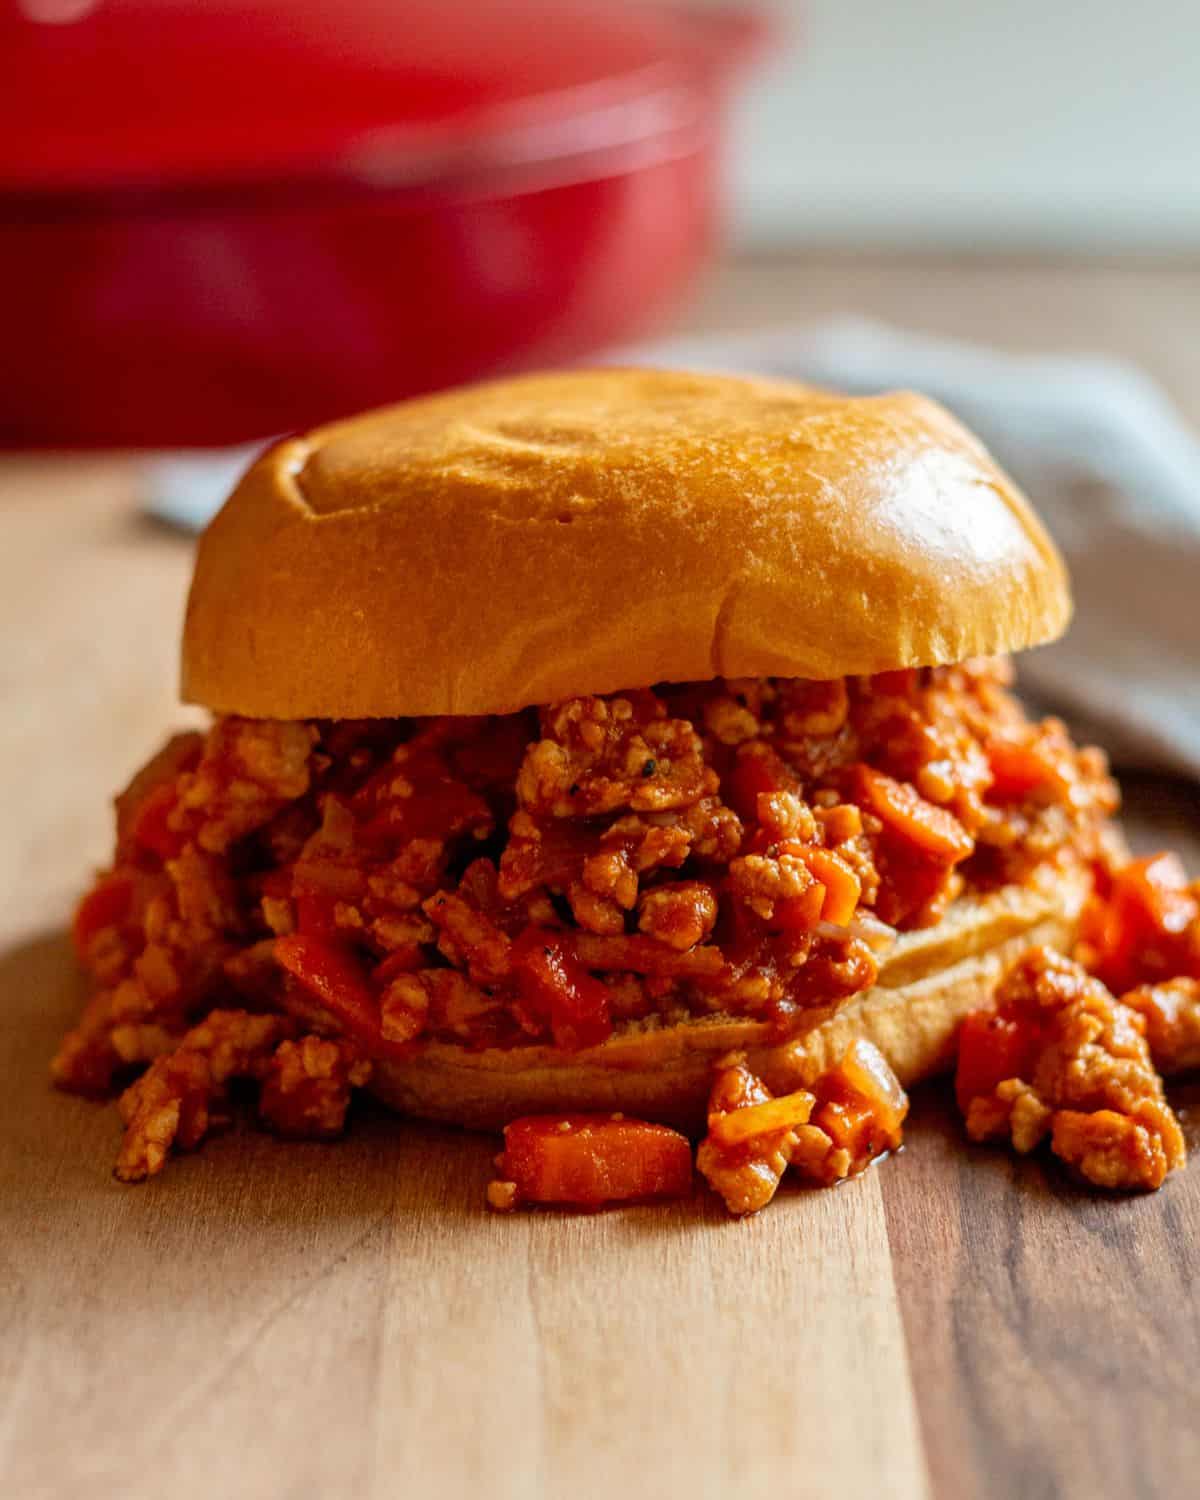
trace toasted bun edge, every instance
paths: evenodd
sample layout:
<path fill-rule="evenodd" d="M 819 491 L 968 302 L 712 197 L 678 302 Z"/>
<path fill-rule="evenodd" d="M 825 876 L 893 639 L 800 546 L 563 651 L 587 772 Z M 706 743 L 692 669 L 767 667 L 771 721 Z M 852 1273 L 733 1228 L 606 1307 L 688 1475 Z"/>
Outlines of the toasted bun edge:
<path fill-rule="evenodd" d="M 411 1060 L 377 1062 L 369 1088 L 385 1104 L 407 1115 L 494 1131 L 521 1115 L 581 1111 L 614 1111 L 678 1126 L 692 1133 L 702 1132 L 714 1061 L 730 1050 L 744 1051 L 753 1070 L 777 1093 L 804 1086 L 841 1058 L 852 1041 L 861 1037 L 876 1044 L 906 1087 L 949 1067 L 957 1027 L 967 1012 L 989 1003 L 1004 972 L 1024 951 L 1039 944 L 1069 948 L 1090 883 L 1086 872 L 1078 869 L 1035 888 L 1012 888 L 960 905 L 945 929 L 916 933 L 881 972 L 882 981 L 816 1022 L 806 1034 L 775 1044 L 765 1023 L 720 1016 L 626 1033 L 582 1054 L 566 1054 L 549 1047 L 472 1051 L 436 1042 Z"/>

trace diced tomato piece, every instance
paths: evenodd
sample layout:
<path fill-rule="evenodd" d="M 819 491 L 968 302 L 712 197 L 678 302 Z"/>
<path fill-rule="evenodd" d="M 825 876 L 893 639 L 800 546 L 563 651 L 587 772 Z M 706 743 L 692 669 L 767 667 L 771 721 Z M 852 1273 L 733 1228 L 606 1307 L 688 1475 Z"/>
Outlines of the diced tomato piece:
<path fill-rule="evenodd" d="M 483 798 L 452 776 L 440 757 L 429 752 L 416 752 L 399 761 L 390 762 L 378 771 L 355 793 L 352 803 L 355 812 L 366 819 L 361 833 L 366 840 L 403 843 L 416 839 L 445 839 L 491 823 L 491 812 Z"/>
<path fill-rule="evenodd" d="M 519 1201 L 594 1207 L 607 1203 L 659 1197 L 687 1197 L 692 1188 L 692 1152 L 687 1138 L 663 1125 L 601 1114 L 526 1116 L 505 1127 L 505 1149 L 499 1164 L 500 1173 L 515 1184 Z"/>
<path fill-rule="evenodd" d="M 174 858 L 179 854 L 186 840 L 187 835 L 170 827 L 169 820 L 178 803 L 178 787 L 175 781 L 160 784 L 149 792 L 136 806 L 129 816 L 122 840 L 127 847 L 151 852 L 163 860 Z"/>
<path fill-rule="evenodd" d="M 1091 943 L 1091 951 L 1087 956 L 1088 968 L 1116 993 L 1136 984 L 1138 973 L 1137 955 L 1144 935 L 1139 929 L 1140 925 L 1127 910 L 1122 912 L 1116 904 L 1086 911 L 1081 924 L 1081 936 Z"/>
<path fill-rule="evenodd" d="M 584 859 L 598 851 L 598 840 L 594 831 L 572 826 L 569 820 L 548 819 L 539 823 L 537 837 L 515 837 L 510 840 L 501 859 L 501 880 L 506 890 L 515 893 L 525 892 L 539 885 L 561 890 L 573 879 L 577 879 Z"/>
<path fill-rule="evenodd" d="M 101 876 L 78 904 L 72 924 L 72 941 L 76 952 L 83 957 L 95 936 L 103 929 L 126 924 L 131 914 L 135 884 L 130 873 L 118 869 Z"/>
<path fill-rule="evenodd" d="M 1062 786 L 1063 778 L 1060 768 L 1048 754 L 1041 741 L 994 735 L 987 743 L 985 749 L 992 775 L 992 784 L 987 795 L 992 801 L 1015 802 L 1027 797 L 1039 788 Z"/>
<path fill-rule="evenodd" d="M 310 859 L 301 859 L 281 870 L 269 870 L 261 879 L 261 891 L 279 900 L 290 900 L 296 912 L 296 929 L 310 938 L 340 938 L 344 935 L 338 925 L 338 901 L 359 902 L 366 890 L 366 871 L 355 865 L 332 859 Z"/>
<path fill-rule="evenodd" d="M 429 960 L 420 944 L 415 942 L 404 944 L 388 953 L 373 970 L 372 979 L 377 989 L 382 990 L 395 978 L 402 974 L 412 973 L 428 966 Z"/>
<path fill-rule="evenodd" d="M 445 839 L 491 822 L 490 812 L 483 800 L 463 784 L 448 782 L 435 790 L 415 792 L 412 797 L 400 799 L 384 804 L 377 815 L 364 826 L 364 835 L 368 840 L 389 839 L 401 844 L 418 838 Z"/>
<path fill-rule="evenodd" d="M 512 962 L 522 997 L 535 1014 L 548 1021 L 556 1044 L 568 1051 L 602 1043 L 611 1035 L 610 997 L 607 987 L 587 971 L 572 953 L 561 935 L 548 929 L 528 927 L 514 945 Z"/>
<path fill-rule="evenodd" d="M 1113 952 L 1119 942 L 1119 934 L 1115 911 L 1111 903 L 1111 885 L 1106 893 L 1101 894 L 1097 877 L 1097 885 L 1086 901 L 1080 915 L 1079 932 L 1080 943 L 1090 950 L 1088 967 L 1092 967 L 1091 960 L 1099 960 Z"/>
<path fill-rule="evenodd" d="M 327 895 L 313 893 L 294 896 L 294 907 L 297 931 L 308 936 L 324 938 L 335 938 L 340 934 L 336 918 L 336 901 Z"/>
<path fill-rule="evenodd" d="M 739 753 L 722 785 L 722 798 L 746 823 L 758 821 L 758 797 L 796 789 L 797 780 L 776 753 L 756 746 L 754 752 L 744 750 Z"/>
<path fill-rule="evenodd" d="M 335 917 L 338 902 L 353 904 L 362 898 L 366 885 L 366 873 L 361 867 L 331 859 L 308 859 L 299 860 L 292 868 L 290 893 L 293 898 L 297 931 L 315 937 L 336 938 L 343 934 Z"/>
<path fill-rule="evenodd" d="M 205 737 L 197 732 L 185 732 L 173 736 L 136 774 L 116 799 L 117 843 L 122 852 L 131 851 L 136 844 L 165 858 L 172 857 L 180 851 L 183 840 L 160 823 L 160 816 L 172 810 L 177 799 L 179 778 L 197 767 L 203 751 Z"/>
<path fill-rule="evenodd" d="M 1200 921 L 1200 903 L 1189 889 L 1186 873 L 1177 856 L 1169 852 L 1129 862 L 1115 875 L 1107 902 L 1093 900 L 1084 915 L 1081 937 L 1092 950 L 1088 960 L 1095 973 L 1117 994 L 1147 979 L 1161 979 L 1192 971 L 1185 938 L 1191 928 Z"/>
<path fill-rule="evenodd" d="M 857 776 L 860 799 L 885 825 L 893 834 L 940 860 L 954 865 L 972 853 L 974 842 L 957 818 L 947 810 L 922 798 L 910 783 L 899 781 L 864 764 L 857 766 Z"/>
<path fill-rule="evenodd" d="M 959 1030 L 955 1091 L 959 1107 L 965 1114 L 972 1098 L 989 1097 L 1001 1082 L 1011 1078 L 1023 1078 L 1027 1081 L 1036 1049 L 1036 1037 L 1031 1027 L 986 1009 L 969 1012 Z"/>
<path fill-rule="evenodd" d="M 348 946 L 314 936 L 293 935 L 275 939 L 274 952 L 277 962 L 314 996 L 347 1035 L 369 1046 L 377 1044 L 381 1036 L 379 1008 L 358 956 Z"/>

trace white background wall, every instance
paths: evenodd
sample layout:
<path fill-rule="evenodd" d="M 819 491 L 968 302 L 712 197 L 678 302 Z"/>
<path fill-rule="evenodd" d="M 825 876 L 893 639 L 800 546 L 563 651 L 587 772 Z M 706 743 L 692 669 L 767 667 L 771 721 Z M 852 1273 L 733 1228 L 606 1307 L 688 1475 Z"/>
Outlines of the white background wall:
<path fill-rule="evenodd" d="M 1200 0 L 774 0 L 789 50 L 752 78 L 737 120 L 734 181 L 738 234 L 753 244 L 832 243 L 1035 249 L 1200 249 Z"/>

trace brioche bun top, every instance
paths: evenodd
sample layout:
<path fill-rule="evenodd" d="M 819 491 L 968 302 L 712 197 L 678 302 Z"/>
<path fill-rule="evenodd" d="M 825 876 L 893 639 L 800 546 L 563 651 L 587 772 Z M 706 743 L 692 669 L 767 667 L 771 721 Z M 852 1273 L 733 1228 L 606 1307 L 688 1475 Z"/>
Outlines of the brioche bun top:
<path fill-rule="evenodd" d="M 346 718 L 505 712 L 578 694 L 721 676 L 833 678 L 1019 650 L 1059 636 L 1071 615 L 1068 582 L 1057 552 L 1026 500 L 971 435 L 937 404 L 909 392 L 854 399 L 795 384 L 670 371 L 603 369 L 534 375 L 451 391 L 345 420 L 278 443 L 255 462 L 201 539 L 183 640 L 183 695 L 216 711 L 270 718 Z"/>

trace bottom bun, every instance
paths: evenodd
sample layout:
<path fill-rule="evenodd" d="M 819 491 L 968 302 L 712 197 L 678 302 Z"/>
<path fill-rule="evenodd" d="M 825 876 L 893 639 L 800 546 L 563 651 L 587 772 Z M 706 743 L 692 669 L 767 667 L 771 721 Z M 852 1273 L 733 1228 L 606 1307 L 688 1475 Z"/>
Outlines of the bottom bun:
<path fill-rule="evenodd" d="M 543 1045 L 477 1051 L 433 1042 L 409 1060 L 376 1062 L 370 1088 L 382 1102 L 406 1114 L 482 1129 L 499 1129 L 521 1115 L 581 1111 L 615 1111 L 701 1133 L 705 1122 L 712 1067 L 718 1057 L 734 1049 L 746 1052 L 749 1065 L 776 1094 L 806 1085 L 841 1058 L 850 1042 L 861 1036 L 876 1044 L 906 1087 L 951 1066 L 955 1032 L 965 1013 L 989 1002 L 1006 968 L 1032 945 L 1069 946 L 1091 881 L 1084 870 L 1059 871 L 1034 886 L 1008 887 L 986 896 L 961 899 L 937 926 L 902 936 L 882 964 L 877 984 L 832 1011 L 815 1011 L 806 1030 L 779 1043 L 768 1023 L 718 1014 L 669 1025 L 653 1020 L 629 1025 L 600 1046 L 573 1053 Z"/>

